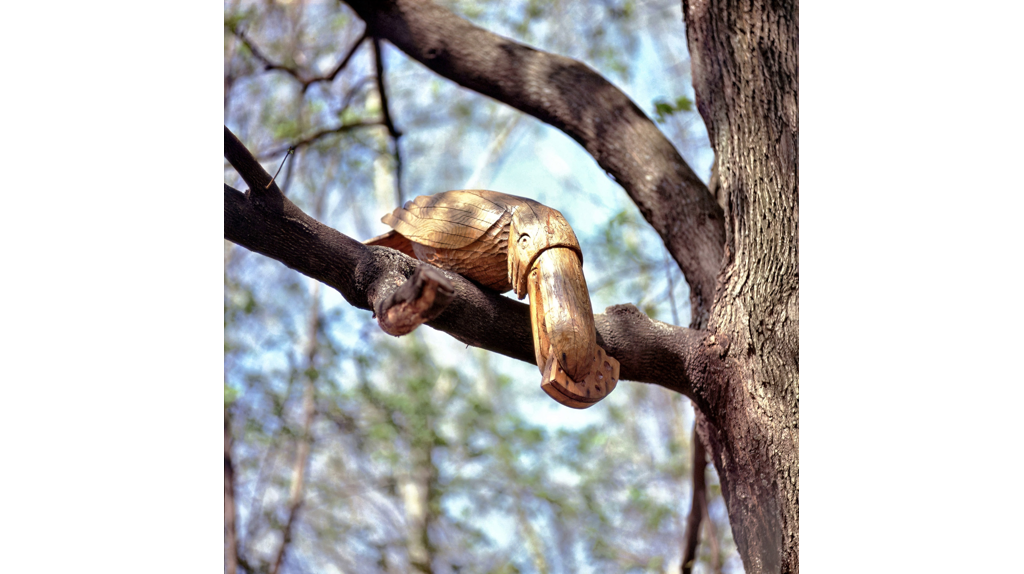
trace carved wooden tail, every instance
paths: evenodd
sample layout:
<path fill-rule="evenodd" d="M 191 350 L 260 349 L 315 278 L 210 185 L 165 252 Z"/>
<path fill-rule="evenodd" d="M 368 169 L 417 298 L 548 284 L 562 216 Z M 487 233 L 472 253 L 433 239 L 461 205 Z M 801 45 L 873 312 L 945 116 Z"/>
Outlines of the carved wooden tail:
<path fill-rule="evenodd" d="M 534 261 L 528 280 L 532 326 L 537 363 L 542 373 L 542 389 L 557 402 L 573 408 L 583 409 L 595 404 L 615 389 L 619 374 L 619 363 L 596 344 L 596 333 L 588 291 L 578 254 L 571 249 L 556 247 L 543 251 Z"/>

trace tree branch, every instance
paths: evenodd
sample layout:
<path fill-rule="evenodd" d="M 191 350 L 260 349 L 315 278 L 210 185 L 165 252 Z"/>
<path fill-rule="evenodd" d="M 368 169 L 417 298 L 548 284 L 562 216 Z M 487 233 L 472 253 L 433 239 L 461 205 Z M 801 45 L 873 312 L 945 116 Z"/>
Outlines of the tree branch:
<path fill-rule="evenodd" d="M 377 85 L 384 122 L 393 141 L 395 162 L 395 174 L 397 205 L 403 205 L 404 201 L 402 185 L 402 163 L 399 143 L 402 134 L 396 128 L 391 116 L 385 87 L 384 68 L 380 39 L 375 36 L 372 41 L 374 53 Z"/>
<path fill-rule="evenodd" d="M 225 574 L 236 574 L 239 560 L 236 518 L 235 485 L 235 478 L 231 452 L 230 417 L 226 409 L 224 416 L 224 469 L 225 491 L 224 496 L 225 514 L 224 518 L 225 538 Z"/>
<path fill-rule="evenodd" d="M 701 522 L 703 517 L 706 513 L 706 488 L 705 471 L 707 464 L 706 451 L 694 425 L 692 433 L 691 445 L 692 455 L 692 489 L 691 508 L 688 516 L 684 538 L 684 550 L 681 569 L 682 574 L 690 574 L 696 561 Z"/>
<path fill-rule="evenodd" d="M 320 82 L 332 82 L 335 78 L 347 65 L 368 35 L 365 31 L 356 41 L 335 68 L 328 74 L 316 76 L 310 76 L 306 71 L 274 62 L 259 49 L 242 30 L 232 30 L 233 34 L 241 40 L 257 60 L 263 63 L 265 71 L 278 70 L 285 72 L 301 84 L 301 90 L 304 94 L 312 84 Z"/>
<path fill-rule="evenodd" d="M 341 125 L 337 127 L 318 131 L 312 134 L 285 146 L 262 153 L 259 158 L 267 158 L 277 156 L 291 148 L 298 149 L 310 145 L 322 138 L 331 135 L 343 133 L 356 129 L 368 127 L 382 126 L 386 124 L 381 120 L 362 120 L 355 122 Z"/>
<path fill-rule="evenodd" d="M 357 309 L 386 310 L 385 302 L 413 277 L 417 267 L 426 266 L 451 283 L 451 302 L 437 315 L 425 323 L 432 328 L 446 332 L 459 341 L 532 364 L 536 363 L 528 306 L 480 286 L 455 273 L 434 268 L 392 249 L 365 245 L 313 219 L 284 197 L 266 172 L 230 131 L 225 128 L 225 156 L 251 188 L 246 194 L 224 185 L 224 215 L 225 239 L 282 262 L 289 267 L 338 290 Z M 657 384 L 688 396 L 700 406 L 706 405 L 708 375 L 715 349 L 708 344 L 708 332 L 655 322 L 630 304 L 609 307 L 604 314 L 595 315 L 598 344 L 620 362 L 620 379 Z"/>
<path fill-rule="evenodd" d="M 580 143 L 612 178 L 621 184 L 647 220 L 659 234 L 691 286 L 692 327 L 704 327 L 713 300 L 724 249 L 725 234 L 722 211 L 703 184 L 652 121 L 627 96 L 592 69 L 575 60 L 537 50 L 485 30 L 426 0 L 345 0 L 365 21 L 370 34 L 387 40 L 440 75 L 518 109 L 556 127 Z"/>
<path fill-rule="evenodd" d="M 310 79 L 308 82 L 304 82 L 302 89 L 303 93 L 307 91 L 310 85 L 317 82 L 332 82 L 335 78 L 347 65 L 367 37 L 366 31 L 361 35 L 355 42 L 345 56 L 333 70 L 329 74 Z"/>
<path fill-rule="evenodd" d="M 276 213 L 281 213 L 287 200 L 271 176 L 233 133 L 225 125 L 224 130 L 225 157 L 235 169 L 250 188 L 250 193 L 253 200 L 259 202 Z"/>
<path fill-rule="evenodd" d="M 297 69 L 274 62 L 261 51 L 248 37 L 243 30 L 232 30 L 235 36 L 241 40 L 257 60 L 263 63 L 265 71 L 279 70 L 284 72 L 291 76 L 301 83 L 305 81 Z"/>
<path fill-rule="evenodd" d="M 711 557 L 711 571 L 715 574 L 722 574 L 721 551 L 717 529 L 714 522 L 711 518 L 708 507 L 708 503 L 705 498 L 703 512 L 703 516 L 705 527 L 707 533 L 706 537 L 710 546 L 709 550 Z"/>

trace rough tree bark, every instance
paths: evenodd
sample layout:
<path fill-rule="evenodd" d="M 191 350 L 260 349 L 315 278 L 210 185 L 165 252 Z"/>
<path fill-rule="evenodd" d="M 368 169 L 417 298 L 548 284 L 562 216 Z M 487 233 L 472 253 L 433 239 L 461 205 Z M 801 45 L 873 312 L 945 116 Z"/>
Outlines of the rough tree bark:
<path fill-rule="evenodd" d="M 594 71 L 579 62 L 530 48 L 483 30 L 431 2 L 407 0 L 347 2 L 366 23 L 369 36 L 387 40 L 440 75 L 543 120 L 573 137 L 621 184 L 662 239 L 690 283 L 693 321 L 689 329 L 652 321 L 631 305 L 618 305 L 595 317 L 598 343 L 621 362 L 620 379 L 654 383 L 688 396 L 699 410 L 698 431 L 718 470 L 736 542 L 747 573 L 798 572 L 798 464 L 797 5 L 723 1 L 683 2 L 698 108 L 706 124 L 717 159 L 714 197 L 655 126 L 629 98 Z M 400 291 L 415 299 L 424 288 L 414 271 L 423 265 L 393 250 L 367 246 L 317 222 L 288 201 L 244 146 L 225 128 L 225 155 L 251 189 L 244 194 L 225 185 L 225 237 L 334 287 L 353 305 L 387 317 Z M 431 268 L 429 276 L 443 276 L 444 306 L 416 313 L 419 320 L 464 342 L 533 363 L 534 353 L 527 306 L 480 288 L 456 274 Z"/>
<path fill-rule="evenodd" d="M 799 535 L 798 188 L 798 11 L 797 2 L 709 1 L 682 0 L 698 109 L 704 119 L 716 157 L 716 174 L 726 205 L 726 254 L 709 323 L 710 338 L 722 341 L 720 383 L 708 395 L 710 409 L 698 430 L 710 449 L 720 477 L 733 531 L 747 572 L 798 572 Z"/>

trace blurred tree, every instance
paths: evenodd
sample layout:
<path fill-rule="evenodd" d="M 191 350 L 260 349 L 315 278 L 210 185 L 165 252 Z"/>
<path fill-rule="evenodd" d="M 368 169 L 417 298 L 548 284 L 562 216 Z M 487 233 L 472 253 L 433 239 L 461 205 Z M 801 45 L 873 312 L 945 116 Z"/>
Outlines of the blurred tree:
<path fill-rule="evenodd" d="M 796 7 L 683 6 L 691 44 L 695 93 L 690 86 L 679 3 L 602 1 L 586 5 L 574 2 L 382 2 L 378 3 L 228 2 L 225 7 L 225 123 L 244 144 L 226 134 L 226 182 L 252 190 L 245 196 L 225 184 L 225 247 L 225 566 L 227 571 L 510 572 L 739 571 L 733 529 L 747 572 L 797 571 L 797 534 Z M 633 300 L 598 317 L 598 331 L 627 378 L 658 386 L 624 384 L 601 404 L 581 413 L 552 404 L 535 385 L 538 377 L 533 356 L 528 320 L 520 305 L 461 280 L 453 308 L 428 325 L 498 356 L 422 330 L 397 340 L 384 336 L 364 314 L 390 292 L 376 286 L 409 276 L 416 263 L 378 256 L 330 228 L 364 239 L 384 230 L 375 221 L 402 197 L 479 186 L 535 198 L 562 211 L 580 235 L 595 308 Z M 723 478 L 710 471 L 704 492 L 704 459 L 690 431 L 695 419 L 688 397 L 698 406 L 697 429 Z M 585 62 L 649 104 L 660 130 L 624 94 L 578 60 Z M 273 173 L 288 149 L 296 149 L 273 184 L 245 147 Z M 706 186 L 686 163 L 709 177 L 708 126 L 715 159 L 714 175 Z M 574 148 L 533 117 L 562 130 L 583 146 Z M 628 192 L 629 202 L 594 167 L 593 160 Z M 467 24 L 450 10 L 518 43 Z M 255 250 L 313 278 L 311 283 Z"/>

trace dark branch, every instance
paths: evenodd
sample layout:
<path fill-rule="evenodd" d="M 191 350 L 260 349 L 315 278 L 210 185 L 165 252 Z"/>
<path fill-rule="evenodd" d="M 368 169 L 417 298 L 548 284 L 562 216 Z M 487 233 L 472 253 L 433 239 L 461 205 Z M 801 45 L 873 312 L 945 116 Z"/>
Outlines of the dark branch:
<path fill-rule="evenodd" d="M 277 171 L 272 177 L 272 182 L 275 181 L 283 168 L 289 157 L 295 152 L 295 148 L 294 147 L 287 149 L 287 154 L 282 160 L 282 162 Z"/>
<path fill-rule="evenodd" d="M 397 205 L 404 205 L 404 200 L 402 186 L 402 165 L 400 149 L 400 138 L 402 134 L 397 130 L 391 117 L 385 84 L 385 74 L 381 47 L 379 38 L 374 37 L 372 41 L 374 53 L 377 85 L 380 99 L 384 122 L 393 141 L 394 153 L 396 165 L 395 170 Z"/>
<path fill-rule="evenodd" d="M 224 418 L 225 433 L 224 440 L 224 472 L 225 488 L 224 497 L 225 513 L 224 517 L 225 539 L 225 574 L 236 574 L 239 559 L 236 517 L 235 486 L 235 476 L 231 453 L 230 413 L 225 409 Z"/>
<path fill-rule="evenodd" d="M 706 540 L 710 546 L 711 564 L 711 571 L 721 574 L 721 548 L 715 523 L 710 516 L 706 496 L 703 500 L 703 522 L 706 526 Z M 711 446 L 714 431 L 711 422 L 701 411 L 697 410 L 695 414 L 694 425 L 694 432 L 702 447 L 706 453 L 715 451 Z M 723 489 L 728 488 L 723 484 Z"/>
<path fill-rule="evenodd" d="M 339 291 L 353 307 L 370 310 L 387 308 L 385 304 L 424 264 L 392 249 L 365 245 L 313 219 L 282 195 L 277 203 L 267 200 L 276 189 L 276 183 L 260 192 L 243 193 L 225 184 L 224 207 L 225 239 L 272 258 Z M 595 317 L 598 344 L 620 362 L 620 379 L 657 384 L 682 393 L 704 406 L 711 349 L 705 343 L 706 332 L 653 321 L 632 305 L 618 305 Z M 450 282 L 453 293 L 450 303 L 434 319 L 428 312 L 426 325 L 449 334 L 460 341 L 535 365 L 535 355 L 528 306 L 477 285 L 457 274 L 431 268 Z M 253 190 L 270 182 L 270 176 L 225 127 L 225 155 Z"/>
<path fill-rule="evenodd" d="M 625 190 L 660 236 L 690 284 L 694 326 L 704 326 L 713 300 L 724 249 L 725 234 L 722 211 L 706 188 L 656 126 L 626 95 L 585 64 L 568 58 L 540 51 L 484 30 L 430 2 L 419 0 L 346 0 L 364 21 L 373 36 L 384 38 L 438 74 L 516 108 L 558 128 L 580 143 Z"/>
<path fill-rule="evenodd" d="M 303 83 L 302 89 L 303 93 L 307 91 L 310 85 L 317 82 L 332 82 L 335 78 L 347 65 L 367 37 L 367 33 L 365 31 L 353 45 L 341 61 L 329 74 L 310 79 L 309 81 Z"/>
<path fill-rule="evenodd" d="M 684 550 L 681 569 L 683 574 L 691 574 L 697 555 L 697 550 L 702 519 L 707 512 L 705 469 L 707 465 L 706 453 L 703 443 L 698 435 L 695 424 L 692 434 L 691 444 L 692 456 L 692 490 L 691 507 L 688 517 L 684 537 Z"/>
<path fill-rule="evenodd" d="M 335 78 L 348 64 L 367 36 L 365 31 L 356 41 L 339 63 L 330 73 L 324 75 L 312 76 L 305 70 L 280 64 L 272 60 L 262 52 L 242 30 L 232 30 L 236 37 L 240 39 L 250 51 L 256 59 L 263 63 L 265 71 L 280 70 L 291 76 L 302 85 L 301 90 L 304 94 L 311 85 L 320 82 L 332 82 Z"/>
<path fill-rule="evenodd" d="M 327 136 L 344 133 L 357 129 L 367 127 L 373 127 L 385 125 L 382 120 L 365 120 L 343 125 L 333 128 L 321 130 L 287 145 L 260 154 L 260 158 L 268 158 L 278 156 L 288 150 L 293 148 L 297 150 L 312 144 Z"/>
<path fill-rule="evenodd" d="M 705 500 L 703 512 L 703 520 L 706 530 L 706 538 L 710 546 L 709 551 L 711 558 L 711 571 L 716 574 L 722 574 L 721 550 L 715 523 L 711 518 L 709 513 L 707 501 Z"/>
<path fill-rule="evenodd" d="M 263 63 L 265 71 L 279 70 L 284 72 L 291 76 L 301 83 L 305 81 L 298 69 L 274 62 L 268 57 L 254 44 L 242 30 L 233 30 L 233 32 L 245 45 L 257 60 Z"/>
<path fill-rule="evenodd" d="M 350 106 L 352 101 L 359 92 L 362 87 L 374 80 L 374 76 L 367 75 L 352 83 L 346 94 L 341 106 L 338 110 L 337 115 L 341 116 L 346 109 Z"/>
<path fill-rule="evenodd" d="M 238 173 L 249 187 L 254 198 L 272 203 L 279 212 L 282 200 L 287 201 L 277 185 L 256 159 L 232 132 L 225 125 L 224 129 L 225 141 L 225 157 Z"/>

